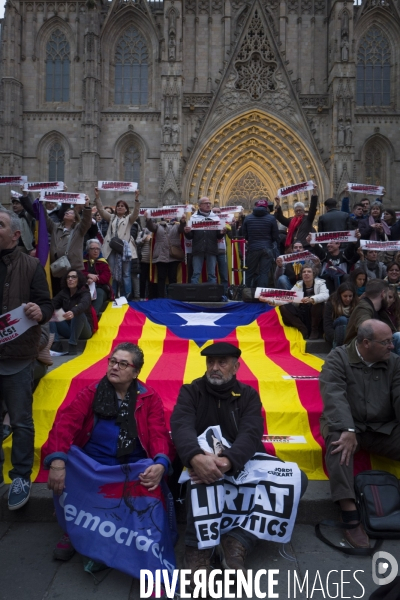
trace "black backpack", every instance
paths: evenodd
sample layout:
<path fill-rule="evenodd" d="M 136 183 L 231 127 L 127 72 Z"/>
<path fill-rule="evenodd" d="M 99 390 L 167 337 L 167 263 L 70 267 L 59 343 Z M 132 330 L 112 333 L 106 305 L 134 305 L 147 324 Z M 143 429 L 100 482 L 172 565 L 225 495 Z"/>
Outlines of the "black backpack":
<path fill-rule="evenodd" d="M 399 480 L 393 475 L 384 471 L 371 470 L 359 473 L 355 478 L 356 503 L 358 507 L 360 518 L 366 532 L 370 538 L 378 540 L 372 548 L 352 548 L 337 546 L 322 534 L 320 527 L 325 526 L 346 529 L 351 529 L 357 526 L 329 520 L 325 520 L 315 526 L 315 531 L 318 538 L 326 544 L 347 554 L 367 556 L 374 554 L 378 549 L 384 539 L 400 539 L 400 489 Z"/>

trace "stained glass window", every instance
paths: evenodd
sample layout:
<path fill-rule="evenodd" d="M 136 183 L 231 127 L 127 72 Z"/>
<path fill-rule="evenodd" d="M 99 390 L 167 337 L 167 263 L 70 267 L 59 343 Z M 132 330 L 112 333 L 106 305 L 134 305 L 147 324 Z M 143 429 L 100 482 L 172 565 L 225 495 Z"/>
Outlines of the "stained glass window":
<path fill-rule="evenodd" d="M 55 143 L 50 147 L 49 154 L 49 181 L 64 181 L 65 154 L 62 145 L 59 143 Z"/>
<path fill-rule="evenodd" d="M 69 102 L 69 97 L 70 61 L 70 46 L 64 34 L 58 29 L 52 33 L 46 47 L 46 102 Z"/>
<path fill-rule="evenodd" d="M 124 180 L 127 181 L 136 182 L 140 188 L 140 153 L 137 147 L 133 144 L 125 151 L 123 159 L 123 172 Z"/>
<path fill-rule="evenodd" d="M 147 104 L 148 100 L 148 50 L 144 39 L 135 27 L 131 26 L 121 37 L 117 46 L 115 60 L 115 104 L 133 105 L 138 106 Z"/>
<path fill-rule="evenodd" d="M 366 183 L 374 185 L 384 185 L 383 178 L 383 162 L 382 151 L 376 144 L 372 144 L 367 147 L 365 155 L 365 167 Z"/>
<path fill-rule="evenodd" d="M 390 83 L 391 55 L 389 43 L 382 31 L 376 26 L 372 26 L 362 38 L 357 53 L 357 105 L 374 106 L 386 106 L 390 105 Z"/>

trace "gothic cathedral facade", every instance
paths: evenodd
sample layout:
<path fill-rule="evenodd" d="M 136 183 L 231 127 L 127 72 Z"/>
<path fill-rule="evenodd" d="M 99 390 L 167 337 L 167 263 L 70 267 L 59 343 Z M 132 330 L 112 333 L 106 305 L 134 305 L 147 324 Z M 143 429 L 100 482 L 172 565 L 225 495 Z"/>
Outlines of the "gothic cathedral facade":
<path fill-rule="evenodd" d="M 347 182 L 374 183 L 386 186 L 385 206 L 400 207 L 397 192 L 400 188 L 400 40 L 400 0 L 362 0 L 358 6 L 344 0 L 7 0 L 2 29 L 0 114 L 0 173 L 5 174 L 27 174 L 32 181 L 65 180 L 70 191 L 83 191 L 91 195 L 98 180 L 137 180 L 145 206 L 194 202 L 204 194 L 223 205 L 241 203 L 249 207 L 259 195 L 274 197 L 279 187 L 314 178 L 321 198 L 340 195 Z M 294 197 L 283 208 L 290 211 Z"/>

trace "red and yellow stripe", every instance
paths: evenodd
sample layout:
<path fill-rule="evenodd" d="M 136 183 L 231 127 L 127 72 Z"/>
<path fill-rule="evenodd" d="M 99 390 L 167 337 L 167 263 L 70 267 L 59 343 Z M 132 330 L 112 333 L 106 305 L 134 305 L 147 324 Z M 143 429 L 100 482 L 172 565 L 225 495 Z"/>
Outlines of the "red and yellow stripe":
<path fill-rule="evenodd" d="M 297 329 L 283 327 L 278 310 L 271 310 L 247 326 L 238 327 L 224 340 L 240 347 L 242 351 L 238 379 L 258 390 L 265 413 L 265 432 L 274 435 L 289 435 L 304 436 L 306 444 L 268 444 L 267 450 L 284 460 L 297 462 L 310 478 L 319 480 L 327 478 L 323 455 L 323 441 L 318 427 L 322 406 L 317 377 L 323 362 L 316 357 L 305 353 L 305 343 Z M 140 378 L 154 388 L 163 400 L 168 424 L 181 385 L 205 374 L 205 361 L 200 355 L 201 348 L 193 341 L 181 339 L 165 326 L 154 323 L 138 310 L 126 306 L 118 309 L 109 306 L 102 318 L 98 332 L 88 342 L 83 354 L 47 374 L 41 381 L 35 393 L 33 411 L 35 426 L 35 455 L 33 479 L 39 482 L 47 480 L 47 473 L 40 470 L 41 449 L 46 440 L 59 407 L 72 401 L 79 390 L 104 376 L 110 351 L 116 345 L 125 341 L 137 343 L 144 350 L 145 362 Z M 359 453 L 356 458 L 357 471 L 367 468 L 381 468 L 400 475 L 398 464 L 392 461 Z M 5 478 L 11 466 L 10 459 L 12 438 L 8 438 L 3 445 L 6 459 L 4 470 Z M 304 380 L 287 379 L 287 376 L 307 375 L 316 378 Z M 204 346 L 220 340 L 208 340 Z"/>

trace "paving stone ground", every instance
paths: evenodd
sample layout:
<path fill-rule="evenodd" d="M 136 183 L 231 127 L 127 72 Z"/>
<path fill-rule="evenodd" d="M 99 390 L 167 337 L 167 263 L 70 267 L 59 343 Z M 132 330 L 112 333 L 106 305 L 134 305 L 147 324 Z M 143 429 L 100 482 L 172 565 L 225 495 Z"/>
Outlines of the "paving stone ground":
<path fill-rule="evenodd" d="M 96 582 L 90 574 L 84 572 L 81 557 L 77 554 L 67 563 L 52 560 L 52 549 L 60 534 L 58 523 L 27 522 L 4 522 L 0 523 L 0 600 L 92 600 L 109 600 L 113 598 L 120 600 L 140 600 L 139 581 L 115 570 L 109 570 L 99 573 Z M 286 553 L 294 560 L 285 559 L 280 553 L 280 546 L 272 543 L 260 542 L 247 560 L 248 568 L 253 570 L 253 576 L 260 569 L 280 571 L 272 577 L 279 582 L 273 589 L 280 599 L 294 598 L 319 600 L 325 598 L 368 598 L 376 586 L 372 581 L 371 571 L 372 559 L 365 557 L 348 557 L 326 546 L 316 538 L 313 525 L 296 525 L 291 543 L 285 546 Z M 382 548 L 400 559 L 400 541 L 386 541 Z M 184 553 L 183 538 L 181 534 L 176 550 L 178 567 L 181 567 Z M 260 581 L 260 591 L 266 593 L 266 598 L 273 597 L 268 591 L 268 576 L 262 575 Z M 298 581 L 303 582 L 308 574 L 308 594 L 306 584 L 301 593 L 298 586 L 294 589 L 295 573 Z M 339 533 L 333 536 L 337 543 L 341 540 Z M 257 598 L 254 593 L 243 598 L 253 599 Z M 184 525 L 179 528 L 182 535 Z M 229 597 L 222 594 L 221 599 Z"/>

